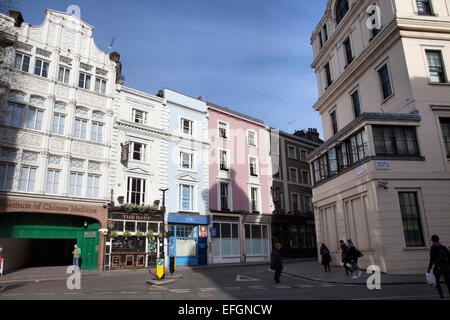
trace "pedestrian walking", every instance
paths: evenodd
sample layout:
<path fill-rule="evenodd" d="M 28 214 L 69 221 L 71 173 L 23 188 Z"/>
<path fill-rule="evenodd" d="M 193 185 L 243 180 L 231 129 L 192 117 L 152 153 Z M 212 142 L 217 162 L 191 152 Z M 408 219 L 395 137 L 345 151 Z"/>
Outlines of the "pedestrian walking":
<path fill-rule="evenodd" d="M 75 243 L 74 247 L 74 251 L 72 252 L 73 256 L 73 265 L 78 267 L 79 269 L 80 265 L 81 249 Z"/>
<path fill-rule="evenodd" d="M 440 284 L 440 277 L 443 276 L 445 281 L 450 295 L 450 254 L 448 249 L 444 246 L 440 244 L 438 235 L 433 235 L 431 239 L 432 241 L 432 245 L 430 249 L 430 260 L 427 272 L 430 273 L 433 268 L 433 273 L 436 279 L 436 287 L 441 298 L 444 299 L 443 291 Z"/>
<path fill-rule="evenodd" d="M 331 272 L 330 264 L 331 262 L 331 256 L 329 250 L 323 242 L 321 246 L 320 252 L 322 263 L 325 269 L 325 272 Z"/>
<path fill-rule="evenodd" d="M 348 253 L 351 265 L 352 265 L 352 269 L 355 274 L 353 277 L 351 277 L 355 279 L 358 278 L 362 275 L 362 271 L 359 269 L 358 264 L 358 260 L 361 256 L 362 258 L 362 253 L 358 250 L 350 238 L 347 241 L 348 249 Z M 357 276 L 356 273 L 357 273 L 359 274 Z"/>
<path fill-rule="evenodd" d="M 343 240 L 340 240 L 339 245 L 341 249 L 342 254 L 341 252 L 342 263 L 343 263 L 346 275 L 349 276 L 349 272 L 352 276 L 353 275 L 353 271 L 352 268 L 348 267 L 348 264 L 351 264 L 351 260 L 349 256 L 349 251 L 347 246 Z"/>
<path fill-rule="evenodd" d="M 274 281 L 277 283 L 280 283 L 280 279 L 283 267 L 280 250 L 281 250 L 281 245 L 280 243 L 276 243 L 275 247 L 272 253 L 271 262 L 271 269 L 275 271 Z"/>

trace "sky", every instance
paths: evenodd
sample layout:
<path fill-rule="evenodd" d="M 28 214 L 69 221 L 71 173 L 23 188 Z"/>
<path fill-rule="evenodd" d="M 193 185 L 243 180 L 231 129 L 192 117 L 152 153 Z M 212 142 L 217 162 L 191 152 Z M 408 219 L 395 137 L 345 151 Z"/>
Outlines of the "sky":
<path fill-rule="evenodd" d="M 81 19 L 94 27 L 94 40 L 98 48 L 106 52 L 115 51 L 121 54 L 122 70 L 126 86 L 153 94 L 164 88 L 170 88 L 196 98 L 200 96 L 211 102 L 263 120 L 266 124 L 290 133 L 300 129 L 317 128 L 323 138 L 320 115 L 312 107 L 318 98 L 316 77 L 311 65 L 313 61 L 312 47 L 310 43 L 311 35 L 324 13 L 327 1 L 279 0 L 124 0 L 12 0 L 12 6 L 21 11 L 25 21 L 33 25 L 39 25 L 43 22 L 47 8 L 65 12 L 70 5 L 78 5 L 81 10 Z M 114 38 L 113 50 L 107 48 Z"/>

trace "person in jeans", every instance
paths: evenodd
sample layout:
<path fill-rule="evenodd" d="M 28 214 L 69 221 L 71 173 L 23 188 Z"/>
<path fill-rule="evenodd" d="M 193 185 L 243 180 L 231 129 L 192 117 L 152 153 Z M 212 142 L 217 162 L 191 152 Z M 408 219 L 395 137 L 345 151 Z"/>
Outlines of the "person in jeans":
<path fill-rule="evenodd" d="M 271 265 L 271 269 L 276 271 L 275 272 L 274 280 L 276 283 L 280 283 L 280 277 L 282 272 L 283 266 L 280 252 L 281 248 L 281 244 L 280 243 L 276 243 L 275 247 L 272 253 Z"/>
<path fill-rule="evenodd" d="M 341 256 L 342 258 L 342 263 L 343 263 L 346 275 L 349 276 L 349 271 L 351 275 L 353 275 L 353 271 L 351 267 L 350 269 L 347 264 L 351 264 L 351 260 L 349 256 L 349 249 L 343 240 L 340 240 L 339 246 L 340 246 L 342 252 Z"/>
<path fill-rule="evenodd" d="M 74 251 L 72 252 L 73 256 L 73 265 L 78 267 L 78 268 L 80 267 L 80 263 L 81 249 L 79 248 L 78 247 L 76 243 L 74 246 Z"/>
<path fill-rule="evenodd" d="M 436 287 L 441 298 L 444 299 L 443 291 L 440 284 L 440 280 L 441 276 L 443 276 L 447 286 L 450 296 L 450 254 L 448 249 L 444 246 L 439 243 L 439 238 L 437 235 L 433 235 L 431 239 L 432 241 L 432 245 L 430 251 L 430 260 L 427 272 L 430 273 L 433 268 L 433 273 L 436 279 Z"/>
<path fill-rule="evenodd" d="M 360 256 L 361 256 L 359 251 L 354 244 L 351 239 L 348 239 L 347 242 L 349 254 L 350 262 L 352 266 L 352 269 L 355 274 L 353 277 L 351 277 L 355 279 L 358 278 L 362 275 L 362 271 L 359 269 L 358 264 L 358 260 Z M 358 274 L 357 276 L 356 274 L 357 272 Z"/>

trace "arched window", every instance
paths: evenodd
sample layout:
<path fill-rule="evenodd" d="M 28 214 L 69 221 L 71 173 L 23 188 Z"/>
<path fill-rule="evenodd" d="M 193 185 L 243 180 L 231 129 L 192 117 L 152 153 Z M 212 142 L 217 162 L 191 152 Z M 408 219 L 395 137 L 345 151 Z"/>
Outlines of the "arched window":
<path fill-rule="evenodd" d="M 349 10 L 349 5 L 348 0 L 339 0 L 337 1 L 336 10 L 336 17 L 337 25 L 340 23 L 345 16 Z"/>

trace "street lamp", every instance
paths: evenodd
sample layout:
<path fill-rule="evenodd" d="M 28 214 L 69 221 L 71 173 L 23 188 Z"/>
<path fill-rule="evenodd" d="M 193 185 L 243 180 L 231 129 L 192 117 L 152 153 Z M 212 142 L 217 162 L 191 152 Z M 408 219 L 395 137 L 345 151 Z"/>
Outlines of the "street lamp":
<path fill-rule="evenodd" d="M 164 189 L 158 189 L 163 193 L 162 204 L 162 208 L 161 208 L 163 216 L 163 220 L 162 245 L 162 259 L 164 259 L 164 272 L 163 279 L 165 275 L 165 263 L 166 265 L 165 258 L 165 245 L 166 227 L 166 222 L 165 218 L 166 214 L 165 197 L 165 193 L 170 189 L 166 188 Z"/>

